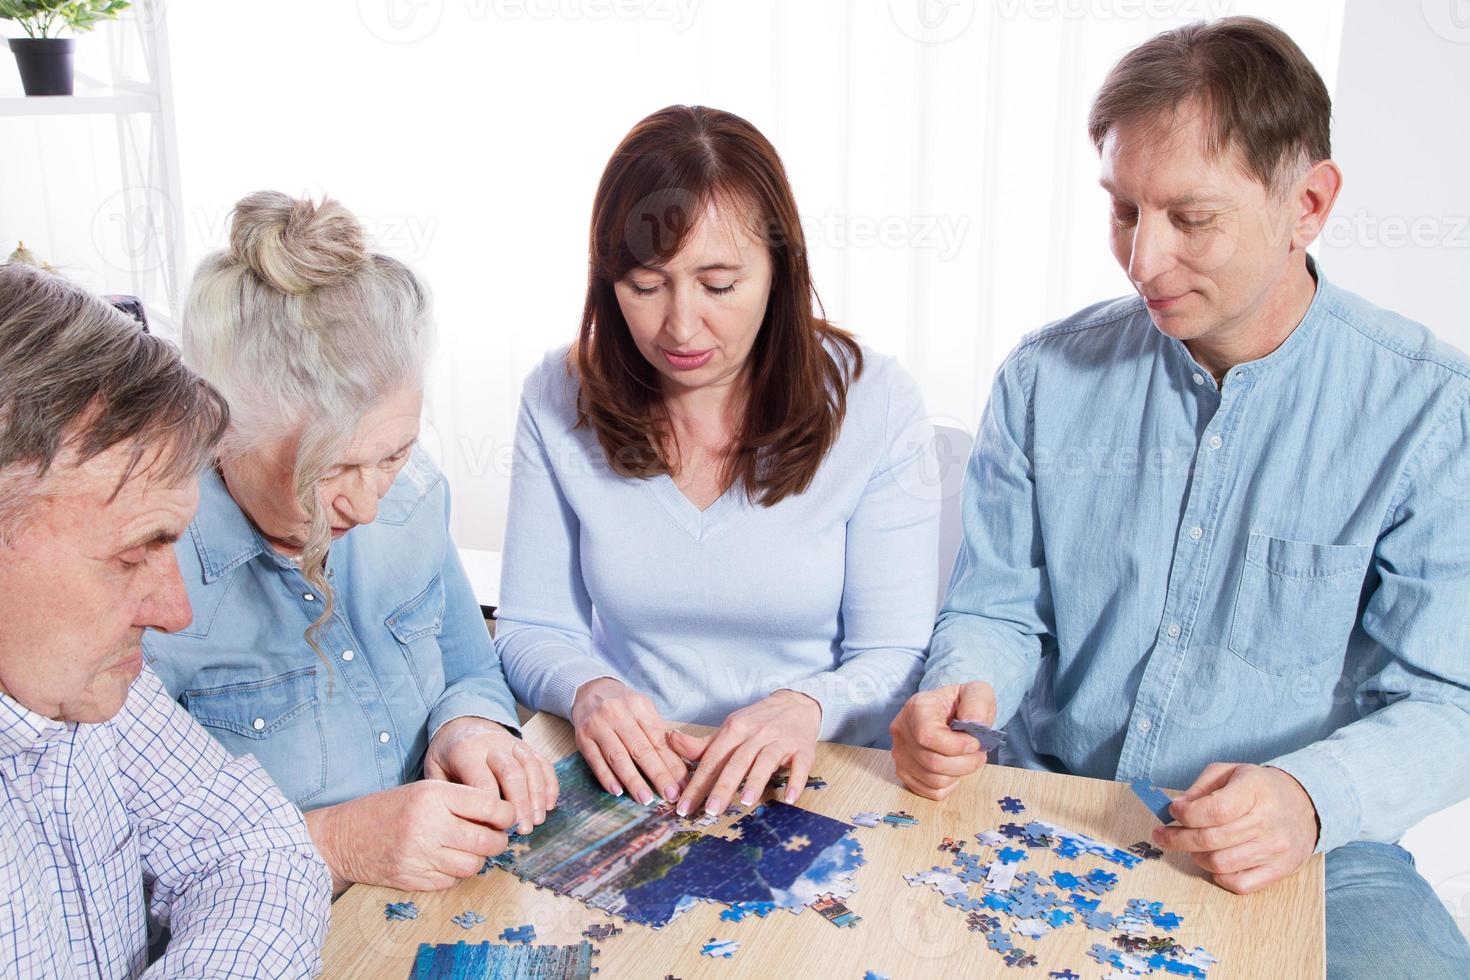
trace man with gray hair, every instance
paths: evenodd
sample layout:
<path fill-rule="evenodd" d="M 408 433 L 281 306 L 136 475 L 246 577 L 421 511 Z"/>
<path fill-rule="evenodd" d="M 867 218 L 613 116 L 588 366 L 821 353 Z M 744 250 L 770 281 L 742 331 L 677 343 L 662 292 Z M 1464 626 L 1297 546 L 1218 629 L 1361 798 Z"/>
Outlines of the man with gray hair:
<path fill-rule="evenodd" d="M 145 629 L 176 630 L 190 623 L 191 613 L 171 545 L 192 519 L 198 498 L 197 477 L 226 425 L 227 411 L 217 392 L 183 366 L 172 348 L 90 294 L 40 269 L 0 266 L 0 593 L 5 600 L 0 612 L 0 973 L 8 977 L 291 977 L 315 975 L 328 915 L 330 880 L 300 817 L 250 756 L 233 759 L 183 711 L 143 663 L 140 639 Z M 149 916 L 172 933 L 163 955 L 149 968 Z"/>

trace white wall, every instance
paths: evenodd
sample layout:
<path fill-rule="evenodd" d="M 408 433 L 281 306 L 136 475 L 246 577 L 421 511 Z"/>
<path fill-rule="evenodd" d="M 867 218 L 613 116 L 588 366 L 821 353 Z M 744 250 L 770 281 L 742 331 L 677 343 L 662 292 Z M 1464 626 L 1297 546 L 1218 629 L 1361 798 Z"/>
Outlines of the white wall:
<path fill-rule="evenodd" d="M 1470 158 L 1470 120 L 1463 101 L 1470 88 L 1470 5 L 1460 0 L 1428 0 L 1391 4 L 1376 0 L 1346 0 L 1335 100 L 1334 155 L 1347 175 L 1332 225 L 1324 236 L 1320 253 L 1325 273 L 1336 283 L 1428 325 L 1442 338 L 1470 351 L 1470 181 L 1465 164 Z M 1426 819 L 1404 838 L 1421 870 L 1470 936 L 1470 801 Z"/>

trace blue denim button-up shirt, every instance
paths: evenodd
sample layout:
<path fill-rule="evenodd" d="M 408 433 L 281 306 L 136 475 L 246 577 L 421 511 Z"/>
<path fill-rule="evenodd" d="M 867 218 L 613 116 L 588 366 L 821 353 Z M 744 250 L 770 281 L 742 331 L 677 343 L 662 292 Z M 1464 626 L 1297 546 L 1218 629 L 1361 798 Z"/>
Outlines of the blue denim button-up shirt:
<path fill-rule="evenodd" d="M 1092 307 L 1025 338 L 999 370 L 967 475 L 963 512 L 965 539 L 934 635 L 924 689 L 981 678 L 993 684 L 1015 750 L 1002 761 L 1102 778 L 1150 778 L 1162 786 L 1187 787 L 1210 761 L 1269 763 L 1295 776 L 1313 799 L 1321 822 L 1319 851 L 1356 839 L 1392 840 L 1425 815 L 1470 794 L 1470 362 L 1421 327 L 1330 285 L 1319 274 L 1317 292 L 1302 322 L 1274 353 L 1230 369 L 1220 387 L 1178 342 L 1155 330 L 1141 298 Z"/>
<path fill-rule="evenodd" d="M 335 595 L 335 612 L 318 641 L 329 665 L 303 639 L 323 604 L 293 562 L 267 545 L 213 470 L 202 477 L 198 515 L 175 549 L 194 613 L 190 627 L 175 634 L 145 633 L 144 650 L 154 670 L 181 704 L 234 755 L 253 754 L 290 799 L 305 810 L 331 805 L 420 778 L 427 741 L 447 721 L 470 714 L 517 728 L 514 703 L 481 613 L 448 532 L 449 494 L 444 477 L 418 449 L 380 502 L 377 521 L 355 528 L 332 544 L 327 568 Z"/>

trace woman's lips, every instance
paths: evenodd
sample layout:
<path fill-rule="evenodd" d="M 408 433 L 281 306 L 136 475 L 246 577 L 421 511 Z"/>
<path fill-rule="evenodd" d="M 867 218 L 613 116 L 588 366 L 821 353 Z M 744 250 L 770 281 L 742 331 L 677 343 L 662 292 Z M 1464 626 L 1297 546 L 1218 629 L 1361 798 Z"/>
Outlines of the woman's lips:
<path fill-rule="evenodd" d="M 706 365 L 712 358 L 714 353 L 713 349 L 701 351 L 676 351 L 660 348 L 666 360 L 674 369 L 684 371 L 697 369 Z"/>

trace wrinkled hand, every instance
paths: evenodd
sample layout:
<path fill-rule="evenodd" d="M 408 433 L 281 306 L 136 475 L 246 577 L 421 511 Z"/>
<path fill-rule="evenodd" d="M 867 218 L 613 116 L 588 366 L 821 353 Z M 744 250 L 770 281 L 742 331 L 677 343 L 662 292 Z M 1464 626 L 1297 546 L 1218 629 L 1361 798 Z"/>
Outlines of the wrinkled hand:
<path fill-rule="evenodd" d="M 354 881 L 414 891 L 440 890 L 481 871 L 486 857 L 502 853 L 509 842 L 505 830 L 515 822 L 515 808 L 488 790 L 436 780 L 421 780 L 306 813 L 308 828 L 332 874 L 336 892 Z"/>
<path fill-rule="evenodd" d="M 610 793 L 620 796 L 625 786 L 633 798 L 646 805 L 651 802 L 656 792 L 666 800 L 677 799 L 687 771 L 686 766 L 667 742 L 669 727 L 650 698 L 632 690 L 614 678 L 596 678 L 578 687 L 571 713 L 577 747 L 600 783 Z"/>
<path fill-rule="evenodd" d="M 484 718 L 463 716 L 444 723 L 435 734 L 427 749 L 424 766 L 426 777 L 473 786 L 496 794 L 514 806 L 518 833 L 526 834 L 545 820 L 547 811 L 556 805 L 559 787 L 553 768 L 529 745 L 499 724 Z"/>
<path fill-rule="evenodd" d="M 669 743 L 682 757 L 699 763 L 677 803 L 677 813 L 687 815 L 707 799 L 704 812 L 719 816 L 744 782 L 741 803 L 749 807 L 764 794 L 767 784 L 779 767 L 790 766 L 785 801 L 792 804 L 804 788 L 814 762 L 816 742 L 821 728 L 822 709 L 818 702 L 805 694 L 783 689 L 729 715 L 719 729 L 707 736 L 696 736 L 680 731 L 670 732 Z"/>
<path fill-rule="evenodd" d="M 1214 763 L 1206 767 L 1194 784 L 1173 802 L 1169 810 L 1179 824 L 1156 828 L 1153 833 L 1154 843 L 1167 850 L 1190 852 L 1194 860 L 1220 887 L 1241 894 L 1257 891 L 1296 871 L 1314 852 L 1319 832 L 1316 810 L 1309 795 L 1291 775 L 1279 769 L 1247 764 Z"/>
<path fill-rule="evenodd" d="M 891 724 L 892 752 L 897 774 L 904 786 L 915 794 L 936 800 L 943 800 L 952 792 L 962 778 L 973 773 L 986 763 L 987 755 L 973 736 L 949 728 L 950 720 L 963 719 L 994 725 L 996 704 L 993 688 L 983 680 L 918 692 L 910 697 Z"/>

